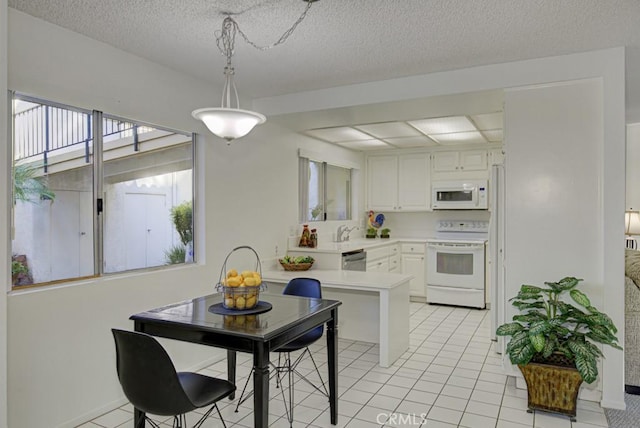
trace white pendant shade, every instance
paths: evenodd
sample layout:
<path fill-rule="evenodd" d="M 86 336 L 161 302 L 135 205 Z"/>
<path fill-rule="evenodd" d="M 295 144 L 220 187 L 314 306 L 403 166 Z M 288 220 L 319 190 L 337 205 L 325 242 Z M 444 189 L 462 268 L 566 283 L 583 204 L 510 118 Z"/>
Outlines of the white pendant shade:
<path fill-rule="evenodd" d="M 246 135 L 257 125 L 264 123 L 267 120 L 265 116 L 256 112 L 246 110 L 230 108 L 201 108 L 192 112 L 192 116 L 197 119 L 202 120 L 210 131 L 217 136 L 225 139 L 229 142 L 237 138 L 240 138 Z"/>

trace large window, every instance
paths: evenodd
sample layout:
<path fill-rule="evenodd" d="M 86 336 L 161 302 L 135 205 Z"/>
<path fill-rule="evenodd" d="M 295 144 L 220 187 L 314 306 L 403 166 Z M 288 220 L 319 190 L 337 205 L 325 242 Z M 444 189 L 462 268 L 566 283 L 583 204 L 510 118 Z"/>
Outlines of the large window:
<path fill-rule="evenodd" d="M 138 269 L 152 268 L 171 264 L 193 262 L 193 137 L 189 134 L 147 125 L 97 112 L 91 112 L 23 96 L 15 95 L 13 101 L 13 150 L 12 283 L 15 287 L 56 282 Z"/>
<path fill-rule="evenodd" d="M 326 162 L 318 161 L 304 157 L 300 157 L 299 164 L 300 178 L 299 182 L 300 208 L 300 222 L 307 222 L 333 220 L 351 220 L 352 176 L 352 169 L 332 165 Z"/>

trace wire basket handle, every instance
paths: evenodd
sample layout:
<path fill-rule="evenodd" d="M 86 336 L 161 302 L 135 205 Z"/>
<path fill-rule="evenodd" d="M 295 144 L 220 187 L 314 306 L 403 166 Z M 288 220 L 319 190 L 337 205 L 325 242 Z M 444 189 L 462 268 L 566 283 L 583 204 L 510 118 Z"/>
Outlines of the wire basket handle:
<path fill-rule="evenodd" d="M 223 278 L 226 278 L 226 274 L 227 270 L 226 268 L 227 262 L 230 256 L 235 252 L 243 249 L 247 249 L 253 252 L 256 257 L 256 265 L 255 270 L 259 272 L 261 279 L 262 277 L 262 271 L 260 259 L 258 253 L 252 247 L 244 245 L 246 246 L 239 246 L 230 251 L 227 255 L 224 261 L 220 274 L 218 283 L 221 284 L 223 283 Z"/>

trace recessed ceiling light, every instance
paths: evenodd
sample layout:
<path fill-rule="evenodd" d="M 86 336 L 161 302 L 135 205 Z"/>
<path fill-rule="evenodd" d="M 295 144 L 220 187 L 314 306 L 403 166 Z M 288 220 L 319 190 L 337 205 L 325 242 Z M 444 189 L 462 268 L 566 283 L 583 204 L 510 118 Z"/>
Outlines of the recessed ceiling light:
<path fill-rule="evenodd" d="M 409 137 L 385 138 L 384 141 L 397 147 L 402 148 L 407 148 L 424 147 L 435 146 L 438 144 L 426 136 L 420 135 L 421 136 Z"/>
<path fill-rule="evenodd" d="M 316 138 L 335 143 L 341 142 L 371 139 L 371 136 L 351 127 L 335 127 L 333 128 L 324 128 L 309 130 L 304 133 L 307 135 Z"/>
<path fill-rule="evenodd" d="M 353 141 L 337 143 L 339 145 L 346 148 L 357 150 L 389 149 L 394 148 L 382 141 L 374 139 L 369 140 L 365 140 Z"/>
<path fill-rule="evenodd" d="M 384 139 L 388 138 L 417 136 L 422 135 L 416 129 L 404 122 L 387 122 L 383 123 L 378 123 L 359 125 L 354 127 L 365 132 L 375 137 Z"/>
<path fill-rule="evenodd" d="M 429 136 L 438 143 L 444 145 L 467 144 L 478 144 L 487 142 L 485 138 L 477 131 L 472 132 L 465 132 L 444 134 L 434 135 Z"/>
<path fill-rule="evenodd" d="M 449 117 L 445 117 L 408 121 L 408 123 L 427 135 L 442 134 L 466 132 L 477 130 L 473 123 L 465 116 L 453 116 Z"/>

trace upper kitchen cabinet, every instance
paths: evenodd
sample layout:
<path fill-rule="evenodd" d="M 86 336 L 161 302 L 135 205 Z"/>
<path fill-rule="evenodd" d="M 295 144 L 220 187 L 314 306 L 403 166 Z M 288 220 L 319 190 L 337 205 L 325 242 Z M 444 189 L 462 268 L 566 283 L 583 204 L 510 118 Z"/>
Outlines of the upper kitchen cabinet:
<path fill-rule="evenodd" d="M 469 151 L 459 151 L 435 152 L 433 155 L 433 172 L 475 171 L 482 171 L 487 169 L 487 150 L 471 150 Z"/>
<path fill-rule="evenodd" d="M 369 210 L 384 211 L 426 211 L 430 209 L 430 155 L 426 153 L 384 156 L 372 156 L 368 158 L 367 201 Z"/>

